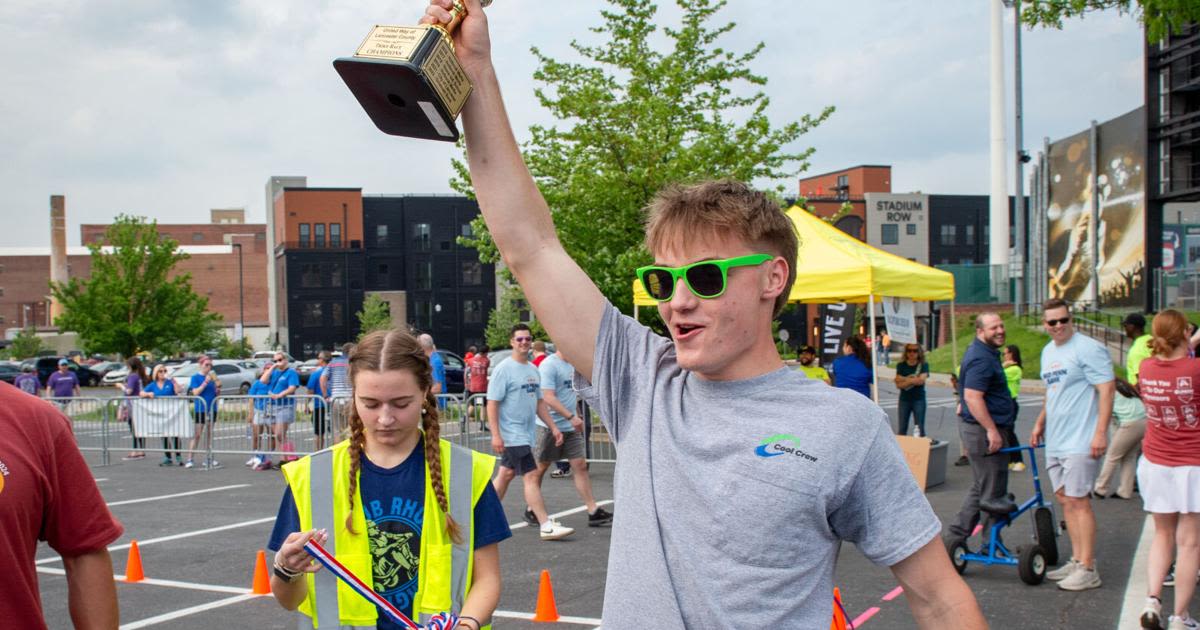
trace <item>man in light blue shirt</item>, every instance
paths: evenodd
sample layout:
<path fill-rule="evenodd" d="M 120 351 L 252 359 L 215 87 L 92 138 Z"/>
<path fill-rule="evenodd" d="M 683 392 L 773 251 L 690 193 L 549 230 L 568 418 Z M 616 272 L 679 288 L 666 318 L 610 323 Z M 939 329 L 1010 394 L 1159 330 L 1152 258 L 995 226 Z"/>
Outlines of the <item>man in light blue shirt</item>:
<path fill-rule="evenodd" d="M 1047 573 L 1045 577 L 1058 581 L 1059 589 L 1076 591 L 1099 588 L 1101 584 L 1094 558 L 1096 523 L 1090 500 L 1102 457 L 1107 447 L 1107 437 L 1115 392 L 1115 386 L 1111 359 L 1106 349 L 1098 342 L 1074 331 L 1069 305 L 1061 299 L 1050 299 L 1043 307 L 1045 328 L 1052 340 L 1043 349 L 1041 357 L 1041 377 L 1046 385 L 1045 402 L 1031 435 L 1030 444 L 1038 445 L 1045 436 L 1047 473 L 1058 500 L 1062 504 L 1072 551 L 1071 559 L 1058 569 Z"/>
<path fill-rule="evenodd" d="M 564 439 L 558 440 L 542 420 L 538 418 L 534 446 L 534 452 L 537 463 L 537 482 L 540 489 L 545 473 L 552 463 L 561 459 L 567 459 L 573 472 L 575 487 L 588 512 L 588 526 L 595 527 L 611 524 L 614 515 L 596 504 L 592 491 L 586 460 L 583 420 L 575 412 L 578 397 L 571 382 L 576 370 L 562 356 L 559 351 L 545 359 L 538 368 L 543 398 L 556 428 L 562 433 Z M 525 518 L 528 523 L 537 513 L 527 507 Z"/>
<path fill-rule="evenodd" d="M 543 469 L 539 470 L 532 453 L 535 418 L 541 418 L 552 434 L 554 445 L 561 446 L 565 440 L 563 434 L 551 418 L 542 394 L 538 369 L 529 363 L 528 354 L 533 339 L 528 325 L 520 324 L 513 327 L 510 341 L 513 351 L 511 358 L 500 363 L 494 370 L 489 382 L 487 394 L 487 413 L 493 449 L 501 458 L 492 484 L 502 500 L 510 483 L 518 475 L 522 476 L 526 503 L 535 514 L 543 540 L 554 540 L 570 535 L 575 530 L 561 525 L 549 518 L 541 493 L 540 480 Z"/>
<path fill-rule="evenodd" d="M 428 334 L 422 334 L 418 336 L 418 342 L 424 352 L 429 359 L 431 365 L 432 371 L 433 384 L 431 390 L 433 394 L 438 395 L 449 393 L 447 387 L 446 376 L 444 362 L 440 354 L 436 352 L 436 348 L 432 336 Z M 444 410 L 446 406 L 446 399 L 438 397 L 439 410 Z"/>

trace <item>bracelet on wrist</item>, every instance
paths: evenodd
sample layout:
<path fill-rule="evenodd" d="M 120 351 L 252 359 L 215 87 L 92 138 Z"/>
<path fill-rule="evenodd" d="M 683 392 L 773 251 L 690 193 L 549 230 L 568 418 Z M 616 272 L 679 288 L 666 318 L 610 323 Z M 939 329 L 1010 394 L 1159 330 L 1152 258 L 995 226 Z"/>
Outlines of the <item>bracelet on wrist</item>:
<path fill-rule="evenodd" d="M 284 581 L 291 582 L 295 581 L 303 572 L 301 571 L 294 571 L 282 565 L 277 556 L 274 560 L 273 573 Z"/>
<path fill-rule="evenodd" d="M 473 617 L 469 616 L 459 616 L 459 621 L 458 625 L 462 626 L 464 621 L 470 620 L 475 625 L 470 630 L 481 630 L 482 626 L 481 622 L 477 619 Z"/>

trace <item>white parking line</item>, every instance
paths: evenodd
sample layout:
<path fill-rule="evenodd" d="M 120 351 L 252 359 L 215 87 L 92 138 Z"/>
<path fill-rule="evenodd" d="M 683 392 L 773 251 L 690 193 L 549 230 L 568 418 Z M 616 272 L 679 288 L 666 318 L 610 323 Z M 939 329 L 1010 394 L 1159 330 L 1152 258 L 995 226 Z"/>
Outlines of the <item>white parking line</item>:
<path fill-rule="evenodd" d="M 1141 628 L 1140 615 L 1146 601 L 1148 582 L 1147 572 L 1148 558 L 1154 533 L 1153 518 L 1148 514 L 1143 524 L 1142 530 L 1131 566 L 1129 576 L 1124 594 L 1122 608 L 1118 621 L 1120 630 Z"/>
<path fill-rule="evenodd" d="M 159 579 L 147 578 L 136 583 L 140 584 L 209 592 L 244 595 L 250 593 L 250 589 L 218 585 L 214 585 Z M 60 568 L 46 567 L 38 567 L 37 571 L 44 574 L 55 575 L 65 575 L 65 570 Z M 122 574 L 114 574 L 114 580 L 118 582 L 124 582 L 126 576 Z"/>
<path fill-rule="evenodd" d="M 550 519 L 586 511 L 586 506 L 582 506 L 572 509 L 548 515 Z M 509 524 L 510 529 L 517 529 L 530 526 L 523 520 L 519 522 Z M 597 506 L 601 507 L 612 504 L 613 500 L 596 501 Z"/>
<path fill-rule="evenodd" d="M 162 500 L 181 497 L 221 491 L 245 487 L 247 487 L 251 484 L 237 484 L 180 493 L 120 501 L 105 504 L 109 507 L 111 507 Z"/>
<path fill-rule="evenodd" d="M 139 548 L 158 543 L 182 539 L 232 529 L 260 524 L 274 521 L 276 517 L 272 516 L 263 518 L 189 532 L 138 541 Z M 61 561 L 61 556 L 57 556 L 37 560 L 35 564 L 39 565 Z M 127 543 L 108 547 L 110 553 L 130 548 L 131 544 Z"/>
<path fill-rule="evenodd" d="M 570 616 L 560 616 L 557 622 L 562 623 L 593 626 L 597 626 L 602 623 L 602 619 Z M 512 611 L 497 610 L 493 613 L 493 617 L 527 620 L 532 620 L 535 615 L 531 613 L 523 613 Z"/>
<path fill-rule="evenodd" d="M 199 605 L 152 617 L 120 626 L 120 630 L 133 630 L 163 623 L 194 614 L 234 604 L 261 596 L 249 594 L 244 594 Z"/>

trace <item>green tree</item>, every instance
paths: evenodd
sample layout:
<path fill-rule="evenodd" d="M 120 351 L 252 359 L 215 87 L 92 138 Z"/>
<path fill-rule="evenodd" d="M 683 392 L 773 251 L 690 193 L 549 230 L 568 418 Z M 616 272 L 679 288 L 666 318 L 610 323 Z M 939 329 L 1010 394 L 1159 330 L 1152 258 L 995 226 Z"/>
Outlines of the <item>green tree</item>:
<path fill-rule="evenodd" d="M 219 315 L 207 311 L 208 300 L 193 291 L 190 273 L 171 275 L 178 263 L 189 258 L 172 239 L 159 236 L 156 221 L 121 214 L 110 227 L 101 242 L 90 244 L 91 272 L 89 279 L 73 278 L 65 283 L 51 283 L 51 293 L 63 304 L 64 313 L 53 322 L 61 329 L 78 332 L 89 352 L 114 353 L 129 356 L 144 350 L 172 353 L 205 350 L 215 346 L 215 332 L 221 321 Z"/>
<path fill-rule="evenodd" d="M 235 340 L 229 337 L 222 335 L 217 347 L 218 357 L 222 359 L 242 359 L 251 357 L 253 354 L 253 349 L 248 338 L 244 337 L 240 340 Z"/>
<path fill-rule="evenodd" d="M 494 349 L 504 349 L 510 346 L 511 331 L 513 326 L 523 322 L 530 326 L 531 332 L 535 339 L 549 340 L 547 333 L 538 321 L 525 321 L 521 316 L 521 311 L 527 307 L 522 290 L 514 283 L 509 283 L 497 301 L 497 307 L 490 313 L 487 325 L 485 329 L 485 338 L 488 345 Z"/>
<path fill-rule="evenodd" d="M 523 155 L 551 209 L 562 245 L 609 300 L 624 312 L 631 311 L 633 270 L 651 260 L 643 245 L 643 208 L 664 185 L 724 177 L 748 181 L 789 178 L 805 168 L 812 149 L 790 150 L 795 140 L 830 116 L 833 108 L 775 127 L 765 114 L 770 101 L 762 89 L 768 80 L 752 72 L 749 66 L 763 49 L 762 43 L 741 54 L 721 47 L 717 41 L 736 24 L 711 25 L 725 0 L 676 0 L 682 13 L 680 24 L 660 30 L 656 4 L 642 0 L 608 0 L 612 7 L 601 12 L 602 24 L 591 29 L 602 43 L 594 46 L 571 42 L 576 54 L 567 61 L 556 60 L 533 48 L 540 65 L 533 78 L 539 83 L 535 96 L 559 123 L 533 126 Z M 481 218 L 473 222 L 473 235 L 459 240 L 479 250 L 481 261 L 494 263 L 500 259 Z M 457 176 L 451 186 L 469 195 L 474 194 L 463 161 L 456 161 Z"/>
<path fill-rule="evenodd" d="M 8 348 L 9 356 L 15 359 L 23 359 L 36 356 L 43 346 L 42 339 L 37 336 L 33 328 L 29 328 L 21 329 L 12 340 Z"/>
<path fill-rule="evenodd" d="M 357 315 L 360 326 L 359 340 L 370 332 L 378 330 L 387 330 L 394 327 L 389 305 L 379 294 L 368 294 L 364 302 L 362 310 Z"/>
<path fill-rule="evenodd" d="M 1178 33 L 1185 24 L 1200 22 L 1200 3 L 1195 0 L 1025 0 L 1022 4 L 1022 21 L 1031 27 L 1041 26 L 1061 29 L 1064 19 L 1082 16 L 1089 12 L 1115 8 L 1120 14 L 1135 14 L 1146 29 L 1148 42 L 1158 42 L 1170 32 Z"/>

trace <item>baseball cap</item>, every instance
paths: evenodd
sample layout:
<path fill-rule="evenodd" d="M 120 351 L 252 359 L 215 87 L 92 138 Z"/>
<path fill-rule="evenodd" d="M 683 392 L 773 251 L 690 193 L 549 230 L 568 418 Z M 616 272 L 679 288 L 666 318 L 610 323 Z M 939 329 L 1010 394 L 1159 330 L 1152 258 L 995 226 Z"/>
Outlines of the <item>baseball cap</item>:
<path fill-rule="evenodd" d="M 71 363 L 66 359 L 61 359 L 57 362 L 59 366 L 67 366 Z"/>
<path fill-rule="evenodd" d="M 1144 328 L 1146 323 L 1145 317 L 1140 312 L 1132 312 L 1125 316 L 1121 323 L 1123 325 L 1131 325 Z"/>
<path fill-rule="evenodd" d="M 815 349 L 810 345 L 804 345 L 799 348 L 799 353 L 809 353 L 816 354 Z"/>

